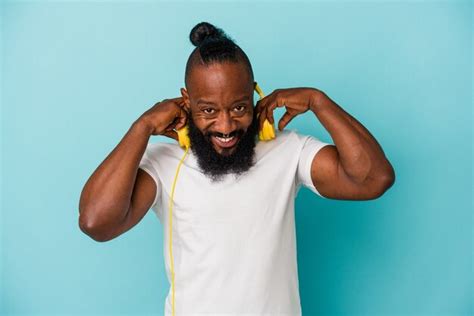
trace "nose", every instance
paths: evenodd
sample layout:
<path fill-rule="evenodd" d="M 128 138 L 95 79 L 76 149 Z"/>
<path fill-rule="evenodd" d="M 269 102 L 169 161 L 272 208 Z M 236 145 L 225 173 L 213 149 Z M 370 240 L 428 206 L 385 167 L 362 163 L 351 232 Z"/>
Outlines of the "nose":
<path fill-rule="evenodd" d="M 237 127 L 236 123 L 231 116 L 228 111 L 221 111 L 215 124 L 215 132 L 221 133 L 225 135 L 228 135 L 234 131 L 235 131 Z"/>

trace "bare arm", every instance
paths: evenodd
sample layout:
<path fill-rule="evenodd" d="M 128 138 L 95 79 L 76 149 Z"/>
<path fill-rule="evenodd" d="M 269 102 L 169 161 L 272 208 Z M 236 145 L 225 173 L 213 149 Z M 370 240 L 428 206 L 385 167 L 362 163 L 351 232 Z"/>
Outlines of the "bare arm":
<path fill-rule="evenodd" d="M 97 241 L 103 241 L 111 239 L 117 235 L 117 230 L 126 218 L 129 210 L 133 191 L 137 176 L 138 168 L 139 163 L 143 155 L 151 135 L 151 129 L 141 120 L 139 119 L 133 123 L 131 127 L 119 143 L 92 174 L 86 183 L 82 191 L 79 204 L 79 225 L 82 231 Z M 147 209 L 151 206 L 154 196 L 150 196 L 157 191 L 148 189 Z M 146 177 L 143 173 L 141 177 Z"/>
<path fill-rule="evenodd" d="M 364 126 L 322 92 L 316 90 L 314 100 L 309 107 L 330 134 L 336 144 L 324 148 L 314 157 L 311 170 L 313 182 L 321 194 L 329 198 L 338 199 L 361 200 L 374 199 L 380 197 L 395 182 L 395 173 L 393 168 L 376 139 Z"/>
<path fill-rule="evenodd" d="M 277 89 L 262 99 L 258 101 L 256 110 L 260 113 L 260 128 L 262 128 L 264 119 L 268 119 L 270 123 L 274 124 L 273 110 L 277 107 L 286 107 L 286 112 L 277 124 L 280 131 L 296 116 L 311 110 L 331 135 L 336 145 L 324 146 L 313 158 L 311 169 L 311 176 L 314 185 L 323 196 L 335 199 L 365 200 L 374 199 L 380 196 L 393 185 L 395 178 L 394 169 L 377 141 L 365 127 L 328 97 L 325 93 L 315 88 L 302 87 L 300 88 Z"/>
<path fill-rule="evenodd" d="M 114 238 L 128 230 L 139 222 L 149 209 L 156 195 L 157 187 L 152 177 L 138 167 L 146 149 L 149 139 L 151 135 L 163 135 L 177 140 L 178 136 L 174 129 L 180 129 L 186 124 L 187 114 L 183 107 L 183 98 L 166 99 L 156 104 L 136 120 L 119 143 L 93 173 L 86 183 L 82 191 L 79 204 L 79 226 L 82 231 L 97 241 L 106 241 Z"/>

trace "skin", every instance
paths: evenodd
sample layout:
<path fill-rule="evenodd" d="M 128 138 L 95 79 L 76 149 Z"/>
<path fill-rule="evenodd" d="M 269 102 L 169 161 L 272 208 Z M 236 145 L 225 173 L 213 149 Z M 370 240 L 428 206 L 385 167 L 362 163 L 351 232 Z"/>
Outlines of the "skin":
<path fill-rule="evenodd" d="M 157 187 L 153 179 L 148 173 L 138 167 L 152 135 L 162 135 L 177 139 L 177 133 L 173 129 L 183 128 L 187 121 L 187 116 L 182 104 L 182 97 L 170 99 L 165 99 L 157 103 L 141 115 L 131 126 L 127 132 L 116 146 L 98 166 L 86 182 L 82 190 L 79 203 L 79 217 L 78 222 L 80 230 L 96 241 L 103 242 L 113 239 L 129 230 L 139 222 L 150 208 L 156 194 Z"/>
<path fill-rule="evenodd" d="M 277 89 L 258 102 L 256 112 L 261 113 L 258 124 L 262 125 L 265 118 L 274 123 L 273 110 L 278 107 L 283 107 L 287 110 L 278 123 L 279 130 L 283 130 L 286 125 L 296 116 L 308 111 L 312 112 L 329 133 L 335 144 L 323 147 L 312 160 L 311 173 L 313 183 L 320 193 L 327 198 L 346 200 L 368 200 L 378 198 L 393 185 L 395 178 L 394 170 L 377 141 L 367 129 L 353 117 L 346 112 L 323 92 L 315 88 L 291 88 L 287 89 Z"/>
<path fill-rule="evenodd" d="M 333 101 L 323 92 L 315 88 L 299 88 L 277 89 L 258 102 L 254 110 L 253 106 L 254 82 L 242 64 L 222 63 L 204 67 L 198 66 L 191 72 L 187 89 L 181 88 L 182 97 L 164 100 L 156 104 L 137 119 L 119 143 L 93 173 L 84 186 L 79 203 L 79 228 L 96 241 L 108 241 L 126 232 L 138 223 L 150 208 L 158 189 L 150 175 L 138 167 L 151 135 L 164 135 L 177 140 L 176 130 L 185 126 L 189 115 L 193 116 L 195 124 L 201 132 L 229 134 L 238 129 L 247 130 L 253 118 L 253 110 L 260 114 L 259 121 L 261 127 L 265 118 L 274 123 L 273 111 L 277 107 L 285 107 L 286 112 L 278 123 L 278 127 L 281 131 L 294 117 L 309 111 L 328 131 L 335 144 L 324 147 L 314 156 L 311 167 L 311 175 L 313 183 L 320 193 L 327 198 L 346 200 L 368 200 L 378 198 L 393 185 L 395 178 L 394 170 L 377 141 L 365 127 Z M 216 151 L 224 155 L 234 150 L 228 150 L 215 146 Z M 214 106 L 197 103 L 201 99 L 213 102 Z M 246 97 L 248 101 L 234 102 L 242 97 Z M 214 111 L 204 110 L 212 107 Z"/>
<path fill-rule="evenodd" d="M 348 200 L 368 200 L 380 197 L 395 181 L 394 170 L 377 141 L 364 126 L 344 110 L 319 89 L 303 87 L 299 88 L 278 89 L 257 102 L 256 112 L 260 113 L 259 124 L 261 129 L 265 118 L 274 123 L 273 110 L 278 107 L 285 107 L 286 111 L 278 123 L 279 130 L 283 130 L 293 118 L 308 111 L 312 112 L 330 134 L 335 144 L 323 147 L 313 159 L 311 167 L 312 182 L 322 195 L 329 198 Z M 254 83 L 242 63 L 217 63 L 207 67 L 197 67 L 191 71 L 188 90 L 182 88 L 181 91 L 187 112 L 192 114 L 200 131 L 211 131 L 223 133 L 230 133 L 239 128 L 248 128 L 253 116 L 251 101 L 242 104 L 248 109 L 242 114 L 232 114 L 236 110 L 234 101 L 247 95 L 252 101 Z M 215 103 L 215 105 L 197 103 L 202 99 Z M 219 153 L 227 153 L 223 149 L 215 147 Z M 214 114 L 206 114 L 205 110 Z"/>
<path fill-rule="evenodd" d="M 254 92 L 254 84 L 253 79 L 243 65 L 239 63 L 215 63 L 207 67 L 203 66 L 198 66 L 194 68 L 189 75 L 188 82 L 188 89 L 181 88 L 181 93 L 183 98 L 186 111 L 192 115 L 195 124 L 202 133 L 206 133 L 229 134 L 239 129 L 246 131 L 253 119 L 254 104 L 253 100 Z M 229 149 L 220 147 L 214 143 L 215 150 L 222 155 L 227 155 L 235 151 L 236 146 Z"/>

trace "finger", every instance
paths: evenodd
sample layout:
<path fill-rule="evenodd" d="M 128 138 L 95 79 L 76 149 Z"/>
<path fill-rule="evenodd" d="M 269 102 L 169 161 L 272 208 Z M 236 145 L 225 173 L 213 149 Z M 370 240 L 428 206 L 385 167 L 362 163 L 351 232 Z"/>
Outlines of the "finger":
<path fill-rule="evenodd" d="M 273 125 L 274 123 L 274 119 L 273 108 L 269 107 L 267 107 L 267 118 L 269 122 Z"/>
<path fill-rule="evenodd" d="M 262 109 L 259 117 L 259 130 L 262 130 L 263 128 L 264 122 L 266 118 L 266 110 L 267 108 L 266 107 Z"/>
<path fill-rule="evenodd" d="M 185 102 L 184 98 L 180 98 L 182 99 L 178 100 L 178 102 L 177 102 L 180 107 L 183 108 L 185 107 Z"/>
<path fill-rule="evenodd" d="M 276 98 L 268 107 L 271 111 L 275 110 L 277 107 L 281 107 L 285 106 L 286 107 L 285 99 L 280 98 Z"/>
<path fill-rule="evenodd" d="M 291 114 L 287 111 L 285 113 L 279 121 L 278 126 L 278 128 L 281 132 L 286 126 L 295 116 Z"/>
<path fill-rule="evenodd" d="M 170 121 L 164 131 L 169 131 L 174 129 L 179 122 L 179 116 L 177 116 L 171 121 Z"/>
<path fill-rule="evenodd" d="M 271 124 L 274 124 L 274 111 L 277 107 L 281 107 L 285 106 L 285 102 L 283 98 L 281 97 L 274 97 L 269 103 L 267 107 L 267 113 L 268 119 Z"/>
<path fill-rule="evenodd" d="M 258 113 L 260 113 L 262 112 L 264 108 L 266 108 L 268 104 L 270 99 L 269 100 L 268 96 L 267 96 L 263 98 L 258 100 L 256 104 L 256 109 Z"/>
<path fill-rule="evenodd" d="M 262 109 L 261 118 L 262 126 L 263 128 L 263 123 L 266 119 L 267 120 L 272 124 L 273 124 L 273 112 L 270 108 L 270 106 L 266 106 Z"/>
<path fill-rule="evenodd" d="M 177 120 L 177 123 L 175 127 L 178 130 L 182 128 L 187 124 L 188 116 L 187 112 L 185 110 L 181 109 L 179 116 L 176 120 Z"/>
<path fill-rule="evenodd" d="M 182 107 L 184 104 L 184 98 L 182 97 L 175 97 L 177 98 L 173 98 L 162 100 L 164 101 L 171 102 L 180 107 Z"/>
<path fill-rule="evenodd" d="M 262 107 L 262 103 L 260 99 L 259 101 L 257 101 L 255 108 L 256 113 L 259 115 L 260 112 Z"/>
<path fill-rule="evenodd" d="M 178 140 L 178 135 L 176 131 L 172 130 L 170 131 L 166 131 L 162 133 L 163 136 L 167 136 L 167 137 L 175 139 L 177 142 Z"/>

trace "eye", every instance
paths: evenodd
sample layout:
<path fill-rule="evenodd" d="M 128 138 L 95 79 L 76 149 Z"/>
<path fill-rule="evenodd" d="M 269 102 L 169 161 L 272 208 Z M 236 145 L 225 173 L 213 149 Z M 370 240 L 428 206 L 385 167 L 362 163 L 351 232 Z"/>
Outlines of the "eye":
<path fill-rule="evenodd" d="M 239 105 L 235 107 L 235 109 L 239 109 L 239 108 L 241 109 L 236 111 L 241 112 L 245 111 L 246 107 L 247 106 L 241 105 Z"/>
<path fill-rule="evenodd" d="M 212 114 L 214 110 L 215 109 L 210 108 L 207 108 L 203 109 L 203 112 L 207 114 Z"/>

